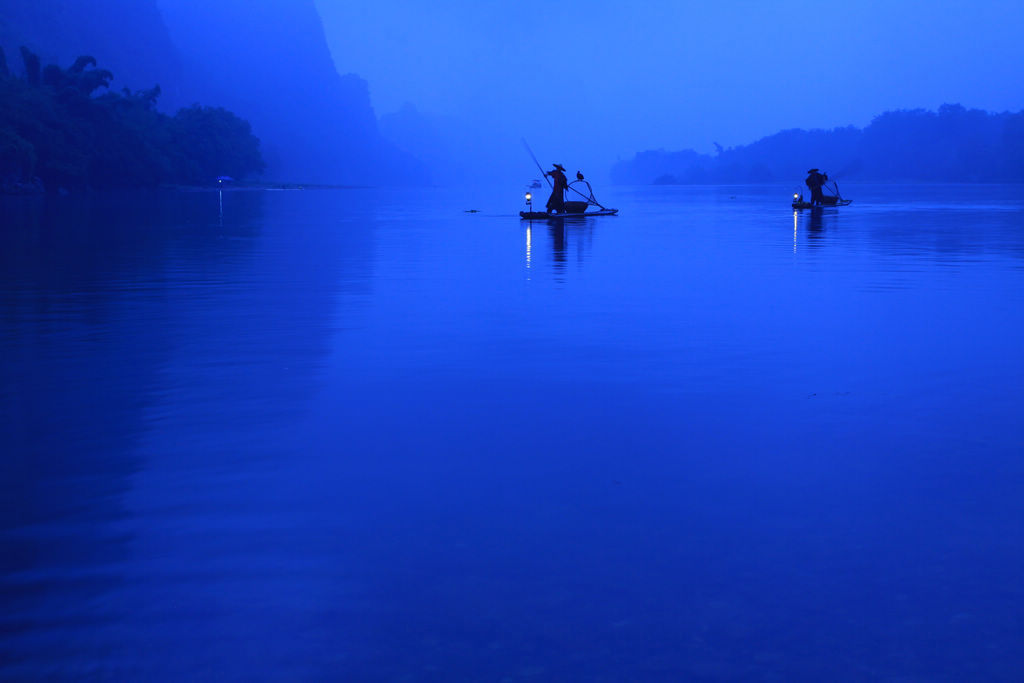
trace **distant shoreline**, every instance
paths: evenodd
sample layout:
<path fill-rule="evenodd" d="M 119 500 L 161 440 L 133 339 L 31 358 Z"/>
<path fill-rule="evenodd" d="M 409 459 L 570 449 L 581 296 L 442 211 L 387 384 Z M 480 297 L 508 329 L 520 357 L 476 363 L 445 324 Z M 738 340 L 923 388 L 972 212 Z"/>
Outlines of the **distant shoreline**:
<path fill-rule="evenodd" d="M 851 126 L 826 130 L 786 129 L 747 144 L 726 149 L 719 146 L 714 154 L 699 153 L 693 150 L 645 150 L 615 164 L 609 174 L 613 184 L 652 184 L 663 185 L 712 184 L 737 181 L 757 183 L 804 177 L 811 166 L 827 170 L 829 175 L 851 181 L 884 182 L 1014 183 L 1024 181 L 1024 111 L 994 113 L 946 103 L 934 111 L 921 109 L 885 111 L 861 129 Z"/>
<path fill-rule="evenodd" d="M 179 192 L 213 192 L 217 191 L 238 192 L 267 191 L 335 190 L 371 189 L 371 186 L 311 183 L 260 183 L 244 181 L 221 185 L 191 185 L 169 184 L 152 187 L 127 188 L 83 189 L 48 192 L 40 185 L 21 184 L 0 186 L 0 196 L 44 196 L 48 194 L 63 195 L 76 195 L 103 193 L 146 192 L 172 191 Z"/>
<path fill-rule="evenodd" d="M 218 185 L 180 185 L 172 184 L 159 186 L 159 189 L 183 191 L 248 191 L 271 190 L 324 190 L 347 189 L 370 189 L 370 186 L 333 184 L 309 183 L 279 182 L 268 183 L 240 181 Z"/>

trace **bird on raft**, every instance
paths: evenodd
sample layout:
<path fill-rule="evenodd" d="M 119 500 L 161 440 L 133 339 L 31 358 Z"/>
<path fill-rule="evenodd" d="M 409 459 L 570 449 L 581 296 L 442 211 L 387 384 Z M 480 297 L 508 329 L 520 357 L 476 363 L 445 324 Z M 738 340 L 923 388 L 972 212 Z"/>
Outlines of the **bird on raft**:
<path fill-rule="evenodd" d="M 576 176 L 577 180 L 581 181 L 585 179 L 584 178 L 583 174 L 579 171 L 577 171 Z"/>

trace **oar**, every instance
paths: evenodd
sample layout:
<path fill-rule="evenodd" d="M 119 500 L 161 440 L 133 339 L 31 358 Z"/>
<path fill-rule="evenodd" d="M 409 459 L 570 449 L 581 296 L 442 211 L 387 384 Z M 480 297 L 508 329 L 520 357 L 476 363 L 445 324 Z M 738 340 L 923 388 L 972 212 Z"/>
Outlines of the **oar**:
<path fill-rule="evenodd" d="M 549 187 L 553 188 L 553 184 L 547 174 L 539 163 L 534 154 L 528 144 L 525 138 L 521 138 L 521 141 L 540 171 L 541 171 L 542 175 L 549 185 Z"/>

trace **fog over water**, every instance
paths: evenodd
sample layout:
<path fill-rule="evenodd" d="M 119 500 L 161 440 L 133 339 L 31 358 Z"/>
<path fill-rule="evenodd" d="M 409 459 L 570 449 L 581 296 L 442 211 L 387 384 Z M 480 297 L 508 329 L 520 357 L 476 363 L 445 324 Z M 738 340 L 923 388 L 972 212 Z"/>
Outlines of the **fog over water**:
<path fill-rule="evenodd" d="M 0 681 L 1024 681 L 1024 353 L 1024 3 L 649 2 L 511 3 L 278 0 L 0 0 L 0 651 Z M 520 141 L 528 138 L 541 164 L 586 172 L 607 212 L 522 216 L 525 183 L 541 176 Z M 831 174 L 832 205 L 794 208 L 810 166 Z M 531 206 L 543 207 L 548 189 L 537 182 Z"/>
<path fill-rule="evenodd" d="M 1024 63 L 1024 8 L 1020 3 L 991 0 L 971 3 L 869 2 L 812 5 L 794 2 L 647 2 L 629 6 L 606 1 L 527 6 L 518 3 L 414 2 L 347 3 L 325 0 L 157 0 L 77 2 L 73 0 L 0 0 L 0 44 L 14 78 L 23 77 L 21 45 L 38 55 L 41 67 L 68 68 L 81 54 L 96 57 L 98 69 L 112 72 L 109 94 L 161 87 L 156 107 L 169 114 L 193 104 L 226 108 L 248 122 L 261 142 L 267 181 L 364 185 L 501 185 L 516 188 L 538 173 L 519 141 L 528 138 L 544 166 L 557 162 L 601 182 L 613 178 L 612 165 L 647 150 L 688 150 L 710 156 L 788 129 L 863 128 L 884 112 L 907 109 L 939 110 L 945 103 L 985 112 L 1020 112 L 1024 106 L 1019 74 Z M 986 138 L 971 121 L 957 140 L 975 149 L 988 148 L 1011 159 L 1024 158 L 1024 115 L 1020 123 Z M 797 172 L 818 164 L 834 172 L 855 166 L 856 158 L 826 158 L 837 143 L 832 140 L 812 148 L 783 144 L 800 158 Z M 712 177 L 711 182 L 765 182 L 757 161 Z M 1013 173 L 898 177 L 903 181 L 1021 180 Z M 967 152 L 928 132 L 953 160 Z M 791 168 L 772 168 L 772 180 L 791 179 Z M 37 146 L 59 134 L 34 136 L 17 132 Z M 678 178 L 694 177 L 683 167 L 662 171 Z M 888 180 L 883 175 L 864 173 L 856 180 Z M 625 174 L 650 183 L 644 173 Z M 50 157 L 35 155 L 45 167 Z"/>
<path fill-rule="evenodd" d="M 1024 5 L 1018 2 L 929 3 L 916 1 L 832 3 L 780 2 L 599 2 L 535 4 L 446 1 L 431 3 L 391 0 L 369 4 L 318 1 L 334 60 L 342 72 L 353 71 L 367 79 L 377 115 L 388 115 L 410 102 L 421 112 L 460 121 L 469 152 L 478 154 L 481 140 L 509 150 L 527 135 L 546 164 L 555 161 L 596 169 L 645 149 L 691 149 L 712 153 L 715 141 L 726 147 L 745 144 L 783 129 L 864 126 L 883 111 L 904 108 L 936 108 L 948 102 L 995 112 L 1024 108 L 1024 92 L 1018 75 L 1024 63 Z"/>

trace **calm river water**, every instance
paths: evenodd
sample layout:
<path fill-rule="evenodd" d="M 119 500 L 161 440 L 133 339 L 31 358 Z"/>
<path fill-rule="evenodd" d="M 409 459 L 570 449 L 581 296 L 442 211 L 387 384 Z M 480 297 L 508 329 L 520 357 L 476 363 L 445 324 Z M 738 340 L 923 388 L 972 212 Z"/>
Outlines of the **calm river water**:
<path fill-rule="evenodd" d="M 1022 680 L 1024 668 L 1024 186 L 850 186 L 851 207 L 793 214 L 789 186 L 609 188 L 601 196 L 622 215 L 563 226 L 519 222 L 519 194 L 354 190 L 203 193 L 0 200 L 0 678 L 134 680 L 778 680 Z"/>

